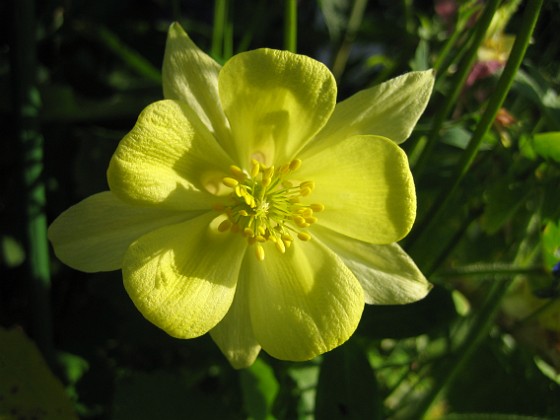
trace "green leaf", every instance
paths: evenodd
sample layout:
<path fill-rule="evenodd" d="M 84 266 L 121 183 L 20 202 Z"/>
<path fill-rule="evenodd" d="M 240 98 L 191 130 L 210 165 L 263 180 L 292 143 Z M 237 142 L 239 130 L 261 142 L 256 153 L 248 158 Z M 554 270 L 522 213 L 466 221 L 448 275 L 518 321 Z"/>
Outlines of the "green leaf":
<path fill-rule="evenodd" d="M 34 343 L 26 337 L 21 329 L 7 330 L 0 327 L 0 419 L 29 419 L 34 418 L 44 420 L 68 420 L 77 418 L 61 383 L 51 372 Z"/>
<path fill-rule="evenodd" d="M 535 135 L 533 139 L 533 146 L 536 153 L 542 157 L 546 159 L 551 159 L 557 162 L 560 162 L 560 132 L 550 132 L 546 133 L 540 133 Z"/>
<path fill-rule="evenodd" d="M 2 235 L 0 238 L 1 251 L 0 260 L 3 263 L 8 267 L 16 267 L 23 263 L 25 259 L 25 252 L 22 246 L 16 239 L 11 236 L 6 235 Z"/>
<path fill-rule="evenodd" d="M 346 344 L 326 354 L 322 363 L 317 390 L 315 412 L 315 418 L 319 420 L 339 418 L 350 419 L 380 419 L 382 412 L 382 403 L 374 373 L 363 350 L 348 341 Z"/>
<path fill-rule="evenodd" d="M 517 211 L 525 202 L 528 196 L 533 190 L 525 184 L 515 184 L 507 179 L 501 179 L 493 185 L 489 187 L 485 194 L 485 198 L 487 203 L 483 217 L 483 227 L 485 231 L 491 234 L 497 231 L 514 216 Z"/>
<path fill-rule="evenodd" d="M 246 410 L 251 418 L 256 420 L 273 418 L 271 414 L 273 405 L 279 390 L 279 385 L 277 380 L 271 367 L 259 357 L 250 368 L 240 371 L 240 378 L 242 391 Z"/>

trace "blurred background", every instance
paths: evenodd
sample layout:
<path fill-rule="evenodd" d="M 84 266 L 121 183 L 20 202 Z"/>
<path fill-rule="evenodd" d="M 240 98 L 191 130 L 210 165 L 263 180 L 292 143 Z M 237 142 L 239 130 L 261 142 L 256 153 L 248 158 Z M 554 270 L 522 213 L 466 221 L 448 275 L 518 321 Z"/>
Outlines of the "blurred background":
<path fill-rule="evenodd" d="M 95 0 L 0 1 L 0 419 L 207 419 L 416 418 L 489 419 L 560 418 L 560 101 L 560 1 L 300 0 Z M 60 213 L 83 198 L 107 188 L 105 172 L 112 153 L 144 107 L 162 97 L 160 72 L 167 30 L 172 21 L 179 21 L 198 46 L 222 63 L 237 52 L 261 47 L 288 48 L 287 33 L 297 35 L 297 51 L 324 62 L 337 77 L 340 101 L 355 92 L 411 70 L 437 69 L 437 83 L 431 102 L 410 139 L 402 145 L 409 157 L 417 187 L 419 209 L 416 226 L 402 244 L 435 287 L 425 300 L 407 306 L 367 306 L 357 333 L 343 346 L 307 363 L 280 362 L 262 353 L 250 370 L 233 370 L 208 336 L 186 341 L 171 338 L 145 320 L 134 307 L 123 288 L 120 272 L 88 274 L 74 271 L 54 258 L 44 229 Z M 531 40 L 525 55 L 521 39 Z M 507 68 L 509 58 L 521 64 Z"/>

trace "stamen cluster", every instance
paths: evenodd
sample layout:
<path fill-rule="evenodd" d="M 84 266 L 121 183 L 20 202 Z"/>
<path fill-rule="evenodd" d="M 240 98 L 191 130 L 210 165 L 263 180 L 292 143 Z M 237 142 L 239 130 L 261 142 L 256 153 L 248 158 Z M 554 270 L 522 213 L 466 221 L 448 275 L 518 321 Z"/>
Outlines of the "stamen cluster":
<path fill-rule="evenodd" d="M 311 240 L 311 235 L 304 230 L 317 221 L 315 213 L 325 210 L 323 204 L 305 204 L 300 202 L 300 198 L 310 196 L 315 186 L 314 181 L 295 181 L 286 179 L 291 175 L 301 166 L 301 160 L 295 159 L 290 162 L 277 168 L 273 166 L 268 167 L 255 160 L 252 161 L 250 172 L 246 171 L 233 164 L 230 168 L 231 175 L 222 179 L 223 184 L 232 189 L 229 199 L 231 203 L 215 205 L 214 209 L 224 214 L 227 218 L 222 221 L 218 227 L 219 232 L 225 232 L 229 231 L 242 234 L 247 240 L 250 245 L 255 245 L 255 254 L 258 260 L 264 260 L 264 250 L 262 243 L 272 241 L 279 252 L 284 253 L 291 245 L 295 237 L 303 241 Z"/>

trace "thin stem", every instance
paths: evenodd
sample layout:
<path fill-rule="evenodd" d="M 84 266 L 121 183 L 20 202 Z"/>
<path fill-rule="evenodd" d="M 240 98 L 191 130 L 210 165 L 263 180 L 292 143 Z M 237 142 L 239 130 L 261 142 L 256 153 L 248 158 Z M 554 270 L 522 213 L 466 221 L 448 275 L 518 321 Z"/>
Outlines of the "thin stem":
<path fill-rule="evenodd" d="M 480 45 L 484 39 L 488 28 L 497 9 L 501 0 L 489 0 L 485 7 L 483 12 L 478 21 L 475 33 L 473 34 L 469 48 L 461 63 L 458 65 L 457 70 L 453 77 L 450 90 L 446 95 L 442 105 L 435 116 L 430 133 L 425 147 L 414 169 L 415 178 L 419 178 L 423 173 L 426 168 L 443 124 L 447 119 L 454 107 L 477 57 L 477 53 Z"/>
<path fill-rule="evenodd" d="M 443 214 L 452 196 L 471 166 L 478 152 L 482 140 L 490 128 L 510 89 L 516 74 L 523 60 L 540 12 L 543 0 L 529 0 L 525 11 L 521 27 L 514 44 L 509 58 L 496 87 L 480 120 L 469 144 L 456 168 L 455 172 L 447 186 L 442 190 L 432 206 L 418 227 L 412 234 L 408 243 L 408 247 L 412 247 L 417 241 L 429 228 L 437 223 Z"/>
<path fill-rule="evenodd" d="M 14 23 L 13 30 L 16 46 L 12 57 L 13 97 L 19 147 L 21 169 L 22 191 L 20 204 L 25 215 L 24 238 L 26 249 L 26 261 L 31 313 L 31 332 L 38 346 L 52 367 L 53 361 L 53 352 L 50 295 L 50 275 L 46 217 L 45 212 L 46 199 L 43 178 L 43 138 L 39 130 L 39 119 L 40 99 L 36 84 L 36 40 L 35 6 L 33 0 L 21 0 L 14 3 Z"/>
<path fill-rule="evenodd" d="M 220 58 L 223 56 L 224 36 L 225 29 L 227 20 L 228 0 L 215 0 L 214 4 L 214 8 L 213 31 L 212 38 L 211 55 L 216 58 Z"/>
<path fill-rule="evenodd" d="M 357 32 L 363 19 L 363 16 L 368 0 L 355 0 L 352 8 L 345 35 L 341 45 L 337 52 L 333 65 L 333 74 L 338 82 L 346 66 L 350 52 L 351 46 L 355 38 Z"/>
<path fill-rule="evenodd" d="M 295 53 L 297 50 L 297 0 L 285 0 L 284 32 L 284 49 Z"/>
<path fill-rule="evenodd" d="M 414 413 L 415 414 L 409 418 L 422 419 L 443 392 L 446 389 L 451 385 L 466 366 L 474 353 L 487 336 L 494 323 L 495 317 L 500 307 L 500 302 L 511 284 L 512 280 L 504 282 L 496 282 L 492 284 L 486 300 L 469 329 L 469 332 L 462 345 L 456 352 L 456 356 L 446 365 L 445 374 L 435 385 L 422 401 L 418 404 Z"/>

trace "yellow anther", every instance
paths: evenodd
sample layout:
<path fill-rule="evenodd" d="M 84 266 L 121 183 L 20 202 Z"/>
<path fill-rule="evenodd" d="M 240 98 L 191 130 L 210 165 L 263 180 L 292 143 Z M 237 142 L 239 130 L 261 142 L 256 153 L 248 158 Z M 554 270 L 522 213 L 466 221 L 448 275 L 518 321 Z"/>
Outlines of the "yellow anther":
<path fill-rule="evenodd" d="M 249 238 L 250 238 L 254 237 L 254 233 L 253 230 L 247 227 L 243 229 L 243 235 Z"/>
<path fill-rule="evenodd" d="M 232 226 L 232 224 L 228 219 L 224 220 L 219 224 L 218 229 L 219 232 L 225 232 L 231 228 Z"/>
<path fill-rule="evenodd" d="M 323 204 L 315 203 L 308 206 L 315 212 L 320 212 L 324 210 L 325 208 L 325 206 Z"/>
<path fill-rule="evenodd" d="M 299 159 L 295 159 L 291 161 L 289 165 L 289 168 L 291 171 L 295 171 L 301 167 L 302 161 Z"/>
<path fill-rule="evenodd" d="M 260 163 L 256 160 L 253 159 L 252 161 L 251 172 L 251 177 L 254 178 L 259 174 L 260 170 Z"/>
<path fill-rule="evenodd" d="M 243 210 L 240 210 L 237 214 L 241 216 L 245 216 L 244 217 L 248 216 L 248 212 L 247 211 L 242 209 Z"/>
<path fill-rule="evenodd" d="M 282 240 L 285 242 L 289 242 L 293 241 L 293 240 L 292 236 L 287 233 L 283 233 L 281 236 Z"/>
<path fill-rule="evenodd" d="M 314 224 L 313 223 L 317 222 L 318 219 L 315 217 L 311 216 L 309 217 L 305 217 L 305 221 L 310 224 Z"/>
<path fill-rule="evenodd" d="M 300 209 L 296 212 L 299 214 L 303 217 L 308 217 L 312 216 L 313 212 L 313 210 L 312 209 L 308 207 L 305 207 Z"/>
<path fill-rule="evenodd" d="M 234 177 L 240 180 L 244 180 L 246 177 L 246 175 L 241 168 L 235 165 L 231 165 L 230 167 L 230 171 Z"/>
<path fill-rule="evenodd" d="M 241 198 L 242 198 L 245 203 L 246 204 L 250 207 L 252 208 L 255 207 L 255 201 L 253 196 L 249 194 L 246 190 L 244 190 L 240 193 L 242 194 L 237 196 Z"/>
<path fill-rule="evenodd" d="M 263 187 L 267 187 L 269 186 L 271 182 L 271 178 L 263 178 L 261 183 Z"/>
<path fill-rule="evenodd" d="M 300 195 L 306 197 L 304 196 L 308 196 L 312 191 L 313 190 L 309 187 L 300 187 Z"/>
<path fill-rule="evenodd" d="M 296 215 L 296 216 L 293 217 L 293 220 L 295 224 L 301 227 L 306 223 L 304 218 Z"/>
<path fill-rule="evenodd" d="M 286 249 L 290 248 L 292 243 L 292 241 L 290 240 L 284 240 L 284 242 Z"/>
<path fill-rule="evenodd" d="M 261 235 L 258 235 L 254 238 L 258 241 L 256 242 L 262 242 L 260 243 L 266 242 L 266 238 L 265 237 Z"/>
<path fill-rule="evenodd" d="M 259 225 L 257 228 L 257 230 L 259 234 L 264 236 L 266 233 L 266 229 L 263 225 Z"/>
<path fill-rule="evenodd" d="M 306 232 L 299 232 L 298 235 L 297 235 L 300 240 L 305 241 L 309 241 L 311 239 L 311 235 Z"/>
<path fill-rule="evenodd" d="M 239 183 L 236 179 L 229 177 L 224 177 L 222 180 L 223 184 L 229 187 L 233 188 L 239 184 Z"/>
<path fill-rule="evenodd" d="M 281 240 L 279 240 L 275 242 L 275 245 L 279 252 L 283 253 L 281 254 L 285 253 L 286 250 L 284 242 Z"/>
<path fill-rule="evenodd" d="M 275 169 L 273 164 L 272 166 L 268 167 L 269 168 L 264 169 L 263 174 L 263 181 L 264 179 L 265 178 L 272 178 Z"/>
<path fill-rule="evenodd" d="M 255 254 L 258 261 L 263 261 L 265 257 L 265 252 L 263 247 L 259 244 L 257 244 L 255 248 Z"/>

